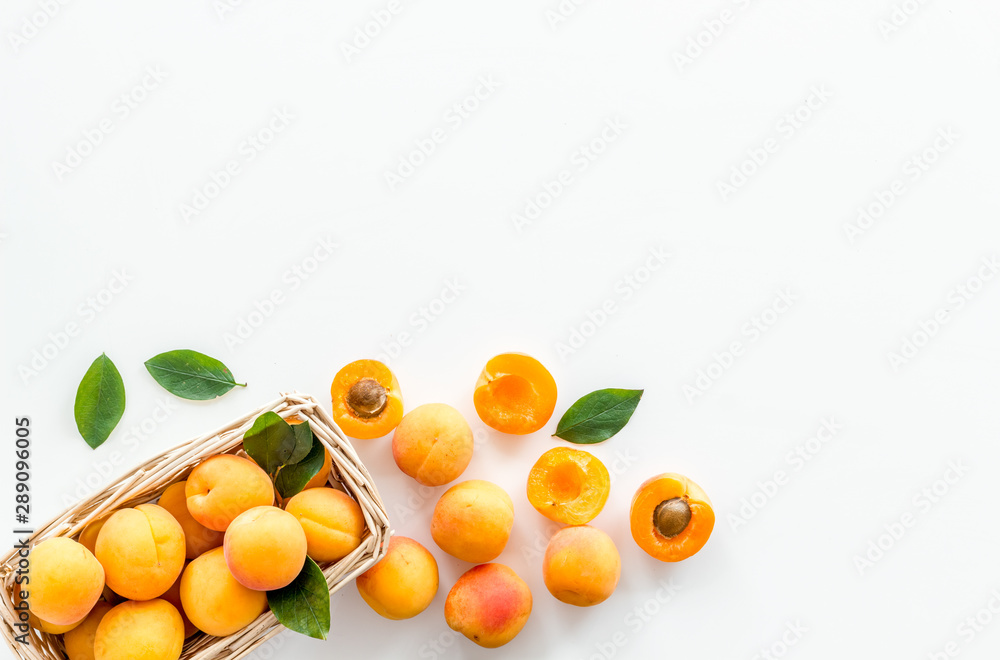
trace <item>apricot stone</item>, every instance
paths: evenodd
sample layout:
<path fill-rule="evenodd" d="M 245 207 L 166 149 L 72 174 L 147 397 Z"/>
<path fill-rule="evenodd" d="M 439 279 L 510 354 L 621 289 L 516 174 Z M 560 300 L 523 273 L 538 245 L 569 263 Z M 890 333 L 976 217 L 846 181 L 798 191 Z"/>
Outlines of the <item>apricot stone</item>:
<path fill-rule="evenodd" d="M 500 555 L 508 542 L 513 525 L 514 515 L 512 500 L 505 491 L 491 482 L 480 480 L 469 480 L 453 486 L 442 495 L 434 509 L 431 526 L 432 537 L 441 549 L 459 559 L 472 563 L 481 563 L 491 561 Z"/>
<path fill-rule="evenodd" d="M 553 596 L 564 603 L 584 607 L 601 603 L 612 595 L 620 579 L 621 569 L 620 555 L 612 539 L 604 532 L 596 528 L 584 525 L 564 528 L 556 533 L 549 542 L 543 560 L 543 577 L 547 588 Z"/>
<path fill-rule="evenodd" d="M 342 491 L 326 487 L 304 490 L 290 499 L 284 509 L 297 519 L 307 537 L 307 555 L 319 564 L 339 560 L 360 546 L 366 527 L 364 516 L 360 507 L 351 497 Z"/>
<path fill-rule="evenodd" d="M 161 599 L 142 601 L 129 601 L 115 606 L 103 616 L 97 627 L 94 640 L 94 660 L 178 660 L 181 654 L 184 640 L 184 629 L 181 615 L 173 605 Z"/>
<path fill-rule="evenodd" d="M 425 610 L 433 600 L 438 590 L 439 578 L 437 562 L 428 550 L 415 540 L 405 537 L 394 536 L 390 538 L 386 556 L 357 578 L 356 585 L 363 600 L 378 614 L 388 619 L 397 620 L 412 618 Z"/>
<path fill-rule="evenodd" d="M 96 555 L 105 571 L 108 585 L 113 591 L 129 600 L 149 600 L 159 597 L 173 584 L 183 569 L 185 557 L 185 541 L 183 529 L 170 513 L 162 507 L 152 504 L 143 504 L 133 508 L 119 510 L 109 517 L 97 538 Z"/>
<path fill-rule="evenodd" d="M 212 530 L 199 523 L 190 513 L 187 507 L 186 490 L 186 481 L 181 481 L 167 487 L 161 495 L 157 503 L 171 514 L 181 526 L 185 537 L 186 559 L 194 559 L 208 550 L 222 545 L 224 536 L 223 532 Z"/>
<path fill-rule="evenodd" d="M 224 532 L 232 521 L 243 512 L 258 506 L 268 506 L 274 504 L 274 487 L 268 474 L 251 460 L 228 454 L 221 454 L 207 459 L 194 468 L 188 477 L 185 488 L 188 509 L 192 517 L 202 525 L 212 530 Z"/>
<path fill-rule="evenodd" d="M 97 629 L 100 622 L 113 607 L 111 603 L 99 601 L 81 624 L 65 634 L 64 639 L 65 650 L 70 660 L 95 660 L 94 643 Z"/>
<path fill-rule="evenodd" d="M 532 608 L 532 597 L 528 585 L 510 568 L 501 564 L 489 563 L 474 567 L 461 576 L 449 592 L 445 605 L 445 617 L 449 627 L 481 646 L 488 648 L 496 648 L 509 642 L 522 630 L 528 619 Z"/>
<path fill-rule="evenodd" d="M 249 589 L 267 591 L 279 589 L 291 583 L 301 572 L 306 560 L 308 546 L 305 533 L 295 516 L 281 509 L 271 506 L 261 506 L 246 511 L 233 521 L 226 533 L 224 541 L 224 554 L 228 568 L 237 581 Z"/>
<path fill-rule="evenodd" d="M 105 572 L 97 558 L 83 545 L 69 538 L 53 537 L 37 544 L 31 549 L 29 560 L 30 583 L 27 590 L 29 594 L 27 598 L 31 612 L 40 620 L 56 626 L 76 625 L 84 619 L 99 599 L 105 585 Z"/>
<path fill-rule="evenodd" d="M 445 404 L 424 404 L 405 414 L 396 428 L 392 440 L 393 457 L 398 467 L 405 473 L 423 485 L 432 487 L 446 484 L 459 477 L 471 461 L 474 443 L 471 429 L 462 415 L 454 408 Z"/>
<path fill-rule="evenodd" d="M 180 588 L 180 597 L 185 614 L 198 629 L 212 636 L 224 636 L 232 634 L 249 625 L 268 608 L 266 593 L 249 589 L 240 584 L 232 575 L 226 564 L 223 548 L 214 548 L 191 562 L 182 573 Z"/>

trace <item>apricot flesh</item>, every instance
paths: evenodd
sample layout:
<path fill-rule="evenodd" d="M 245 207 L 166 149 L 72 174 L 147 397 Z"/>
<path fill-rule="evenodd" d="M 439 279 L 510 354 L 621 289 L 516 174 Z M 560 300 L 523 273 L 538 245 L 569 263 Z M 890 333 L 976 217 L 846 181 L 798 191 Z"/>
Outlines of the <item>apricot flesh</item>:
<path fill-rule="evenodd" d="M 143 504 L 134 508 L 118 510 L 108 518 L 98 537 L 96 547 L 96 555 L 104 569 L 109 587 L 116 593 L 129 600 L 149 600 L 159 597 L 172 585 L 183 569 L 185 557 L 185 539 L 183 530 L 178 522 L 164 508 L 153 504 Z"/>
<path fill-rule="evenodd" d="M 399 620 L 411 618 L 423 612 L 435 598 L 439 584 L 439 575 L 437 562 L 428 550 L 415 540 L 406 537 L 392 536 L 385 557 L 357 578 L 356 583 L 360 595 L 369 606 L 382 617 L 393 620 Z"/>
<path fill-rule="evenodd" d="M 711 502 L 703 489 L 685 476 L 674 473 L 666 473 L 651 478 L 642 484 L 633 498 L 630 513 L 630 526 L 632 535 L 637 545 L 651 556 L 661 561 L 670 562 L 680 561 L 698 553 L 707 542 L 714 528 L 715 515 Z"/>
<path fill-rule="evenodd" d="M 555 381 L 548 370 L 536 359 L 520 353 L 504 353 L 491 358 L 482 371 L 476 385 L 474 396 L 475 407 L 482 421 L 492 428 L 505 433 L 516 434 L 527 434 L 540 430 L 549 421 L 555 408 L 557 393 Z"/>
<path fill-rule="evenodd" d="M 69 538 L 53 537 L 36 544 L 31 550 L 28 561 L 30 580 L 28 601 L 31 612 L 41 621 L 56 626 L 75 626 L 83 620 L 99 599 L 105 584 L 105 571 L 96 557 L 83 545 Z"/>
<path fill-rule="evenodd" d="M 173 605 L 160 598 L 142 601 L 127 601 L 114 607 L 104 615 L 96 629 L 94 642 L 95 660 L 178 660 L 181 654 L 184 640 L 184 629 L 181 615 Z"/>
<path fill-rule="evenodd" d="M 184 612 L 193 624 L 208 635 L 225 636 L 235 633 L 251 623 L 264 613 L 268 606 L 266 593 L 249 589 L 238 582 L 228 569 L 222 547 L 210 550 L 190 563 L 182 574 L 179 593 Z"/>
<path fill-rule="evenodd" d="M 318 563 L 333 562 L 345 557 L 359 546 L 366 529 L 364 516 L 359 504 L 344 492 L 332 488 L 324 487 L 304 490 L 290 499 L 285 506 L 285 510 L 296 518 L 304 531 L 307 543 L 307 555 Z"/>
<path fill-rule="evenodd" d="M 510 568 L 502 564 L 488 563 L 473 567 L 459 578 L 448 594 L 445 605 L 445 619 L 450 628 L 462 634 L 481 647 L 494 648 L 507 644 L 522 630 L 530 615 L 532 607 L 532 596 L 528 585 Z"/>
<path fill-rule="evenodd" d="M 374 439 L 386 435 L 394 429 L 403 417 L 403 401 L 399 384 L 391 370 L 381 362 L 374 360 L 358 360 L 343 367 L 336 375 L 331 385 L 332 410 L 334 420 L 347 436 L 360 439 Z"/>
<path fill-rule="evenodd" d="M 223 547 L 227 566 L 235 579 L 246 588 L 261 591 L 271 591 L 287 586 L 301 573 L 307 554 L 307 538 L 301 525 L 293 514 L 273 506 L 260 506 L 245 512 L 235 519 L 226 531 Z"/>
<path fill-rule="evenodd" d="M 228 454 L 221 454 L 207 459 L 195 467 L 190 474 L 185 485 L 185 495 L 189 512 L 196 521 L 211 530 L 224 532 L 235 518 L 251 508 L 274 504 L 274 487 L 268 474 L 251 460 Z"/>
<path fill-rule="evenodd" d="M 610 489 L 610 476 L 605 466 L 597 457 L 585 451 L 567 447 L 558 447 L 547 451 L 536 461 L 529 474 L 527 485 L 528 500 L 539 513 L 554 521 L 571 525 L 580 525 L 588 523 L 600 513 L 606 503 Z"/>
<path fill-rule="evenodd" d="M 406 414 L 396 428 L 392 441 L 392 451 L 395 462 L 402 471 L 423 485 L 432 487 L 446 484 L 458 478 L 465 470 L 472 458 L 474 444 L 472 431 L 465 419 L 455 408 L 445 404 L 424 404 Z"/>
<path fill-rule="evenodd" d="M 455 485 L 443 494 L 435 506 L 432 518 L 431 531 L 434 540 L 442 550 L 459 559 L 472 563 L 483 563 L 497 558 L 503 551 L 510 537 L 514 519 L 513 504 L 508 494 L 498 486 L 485 480 L 469 480 Z"/>
<path fill-rule="evenodd" d="M 181 526 L 184 533 L 186 553 L 186 559 L 194 559 L 208 550 L 221 545 L 224 536 L 222 532 L 209 529 L 194 519 L 187 508 L 186 487 L 186 481 L 181 481 L 167 487 L 161 495 L 157 504 L 169 512 Z"/>
<path fill-rule="evenodd" d="M 95 660 L 94 641 L 99 624 L 106 614 L 113 608 L 112 604 L 100 600 L 82 623 L 64 635 L 64 644 L 69 660 Z"/>
<path fill-rule="evenodd" d="M 595 605 L 604 601 L 611 596 L 618 584 L 621 573 L 621 562 L 619 553 L 612 539 L 604 531 L 585 525 L 568 527 L 557 532 L 549 541 L 543 560 L 543 577 L 547 588 L 553 596 L 564 603 L 584 607 Z"/>

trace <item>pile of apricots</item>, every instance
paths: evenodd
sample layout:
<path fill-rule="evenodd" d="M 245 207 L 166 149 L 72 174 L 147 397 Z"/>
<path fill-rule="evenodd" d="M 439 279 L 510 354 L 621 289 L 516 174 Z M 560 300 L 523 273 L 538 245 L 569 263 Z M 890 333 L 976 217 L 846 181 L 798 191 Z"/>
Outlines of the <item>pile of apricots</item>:
<path fill-rule="evenodd" d="M 527 585 L 510 567 L 494 562 L 504 550 L 514 526 L 514 509 L 509 493 L 487 480 L 465 480 L 449 487 L 434 506 L 430 530 L 433 540 L 442 551 L 473 566 L 449 589 L 444 608 L 447 625 L 481 646 L 491 648 L 505 645 L 522 630 L 532 610 L 532 595 Z M 581 607 L 597 605 L 612 596 L 621 576 L 621 559 L 610 535 L 588 524 L 602 511 L 610 492 L 610 473 L 596 456 L 575 447 L 561 446 L 542 453 L 527 476 L 527 497 L 532 506 L 547 519 L 566 525 L 551 537 L 540 566 L 547 590 L 559 601 Z M 445 486 L 459 478 L 472 460 L 474 446 L 472 429 L 457 409 L 440 403 L 422 405 L 405 414 L 399 383 L 387 366 L 374 360 L 359 360 L 344 367 L 335 377 L 331 390 L 335 422 L 352 438 L 375 439 L 392 433 L 392 455 L 400 471 L 427 487 Z M 705 546 L 716 520 L 709 498 L 698 485 L 680 474 L 666 473 L 648 479 L 634 495 L 629 516 L 632 535 L 639 547 L 659 561 L 676 562 L 692 556 Z M 484 423 L 502 433 L 524 435 L 543 429 L 555 410 L 557 390 L 552 374 L 537 360 L 524 354 L 508 353 L 489 359 L 476 384 L 473 398 L 476 412 Z M 431 604 L 439 588 L 438 564 L 428 550 L 412 538 L 392 536 L 386 557 L 355 580 L 361 596 L 375 612 L 391 620 L 416 617 Z"/>

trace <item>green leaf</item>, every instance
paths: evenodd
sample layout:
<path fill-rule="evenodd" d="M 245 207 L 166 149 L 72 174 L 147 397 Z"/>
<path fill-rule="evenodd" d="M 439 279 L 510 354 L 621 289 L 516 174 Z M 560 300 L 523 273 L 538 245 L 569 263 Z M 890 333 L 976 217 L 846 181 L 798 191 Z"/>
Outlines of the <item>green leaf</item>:
<path fill-rule="evenodd" d="M 296 425 L 289 425 L 296 439 L 296 443 L 295 448 L 285 463 L 290 464 L 298 463 L 307 457 L 313 449 L 314 443 L 314 436 L 309 425 L 308 419 Z"/>
<path fill-rule="evenodd" d="M 308 556 L 303 569 L 294 581 L 282 589 L 267 592 L 267 599 L 271 610 L 282 625 L 291 630 L 321 640 L 326 639 L 330 629 L 330 594 L 326 579 L 318 565 Z"/>
<path fill-rule="evenodd" d="M 110 359 L 103 352 L 91 365 L 84 376 L 78 388 L 75 401 L 74 412 L 77 428 L 88 445 L 95 449 L 105 442 L 122 417 L 126 406 L 126 399 L 124 386 L 120 373 Z"/>
<path fill-rule="evenodd" d="M 628 422 L 637 406 L 644 390 L 612 389 L 601 389 L 593 392 L 581 398 L 571 406 L 559 421 L 555 436 L 577 444 L 595 444 L 606 440 L 618 433 Z"/>
<path fill-rule="evenodd" d="M 154 379 L 163 387 L 176 396 L 191 400 L 207 400 L 216 398 L 226 393 L 236 386 L 244 387 L 247 385 L 236 383 L 231 371 L 219 360 L 195 351 L 182 349 L 161 353 L 146 361 L 145 366 Z"/>
<path fill-rule="evenodd" d="M 243 441 L 244 451 L 273 478 L 282 467 L 306 456 L 312 448 L 312 431 L 306 427 L 306 432 L 297 431 L 276 413 L 269 411 L 257 417 L 250 430 L 245 433 Z M 306 426 L 305 422 L 298 426 Z"/>
<path fill-rule="evenodd" d="M 313 444 L 309 453 L 301 461 L 280 468 L 274 480 L 275 486 L 282 498 L 287 499 L 301 492 L 309 481 L 319 473 L 323 466 L 325 458 L 324 448 L 321 442 L 313 438 Z M 292 428 L 296 429 L 306 424 L 302 424 Z"/>

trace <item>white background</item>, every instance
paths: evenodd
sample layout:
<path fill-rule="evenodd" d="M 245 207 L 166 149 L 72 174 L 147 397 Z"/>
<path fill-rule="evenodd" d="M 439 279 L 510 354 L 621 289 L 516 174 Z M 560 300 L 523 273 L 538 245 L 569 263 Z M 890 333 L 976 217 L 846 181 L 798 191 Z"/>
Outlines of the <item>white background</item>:
<path fill-rule="evenodd" d="M 3 420 L 30 414 L 34 431 L 33 522 L 39 526 L 73 501 L 162 451 L 296 388 L 326 401 L 335 371 L 351 360 L 376 356 L 406 333 L 410 341 L 391 361 L 409 410 L 425 402 L 447 402 L 465 413 L 479 441 L 465 478 L 489 478 L 515 499 L 516 529 L 502 557 L 532 588 L 535 608 L 523 633 L 501 651 L 488 652 L 449 632 L 442 614 L 445 594 L 467 565 L 440 552 L 429 536 L 429 516 L 441 489 L 422 490 L 393 465 L 389 439 L 356 442 L 386 501 L 396 532 L 424 542 L 440 562 L 441 588 L 429 610 L 408 622 L 383 621 L 348 586 L 333 599 L 332 639 L 323 643 L 287 633 L 255 657 L 599 657 L 754 658 L 764 649 L 789 658 L 928 657 L 949 645 L 962 658 L 996 657 L 1000 631 L 987 607 L 1000 583 L 996 513 L 1000 281 L 975 279 L 982 260 L 1000 253 L 996 183 L 1000 7 L 988 0 L 740 2 L 585 2 L 553 25 L 554 2 L 401 1 L 389 24 L 348 60 L 343 48 L 388 4 L 248 1 L 221 15 L 211 0 L 159 3 L 72 0 L 45 19 L 36 0 L 8 0 L 0 11 L 2 210 Z M 600 606 L 582 610 L 554 601 L 542 583 L 539 552 L 552 528 L 525 500 L 525 477 L 565 409 L 581 395 L 602 387 L 645 388 L 645 396 L 626 430 L 593 450 L 616 473 L 610 500 L 594 524 L 615 538 L 624 566 L 618 591 Z M 664 471 L 684 472 L 707 490 L 719 516 L 714 534 L 702 553 L 678 565 L 656 562 L 636 547 L 627 529 L 629 500 L 642 480 Z M 483 426 L 472 405 L 473 384 L 489 356 L 508 349 L 531 353 L 548 365 L 561 389 L 556 414 L 542 433 L 508 438 Z M 250 386 L 203 405 L 170 398 L 144 371 L 143 360 L 173 348 L 194 348 L 223 359 Z M 79 378 L 103 350 L 117 363 L 126 383 L 129 407 L 105 446 L 91 451 L 76 432 L 71 409 Z M 567 168 L 573 180 L 529 226 L 516 227 L 512 218 Z M 187 223 L 181 209 L 232 159 L 241 172 Z M 447 137 L 402 183 L 391 188 L 385 176 L 438 128 Z M 241 144 L 266 126 L 275 109 L 294 118 L 252 161 Z M 578 156 L 611 119 L 625 128 L 584 171 Z M 844 230 L 898 180 L 899 194 L 859 233 Z M 458 127 L 449 112 L 478 89 L 481 97 Z M 922 346 L 901 366 L 889 362 L 906 337 Z M 251 313 L 276 288 L 284 300 L 265 318 Z M 808 442 L 831 416 L 841 428 L 827 443 Z M 753 174 L 725 195 L 719 188 L 739 165 Z M 80 142 L 103 122 L 113 128 L 93 150 Z M 56 171 L 72 149 L 89 153 L 70 173 Z M 671 255 L 655 273 L 641 270 L 653 249 Z M 795 304 L 781 315 L 765 311 L 787 289 Z M 727 370 L 713 366 L 733 342 L 743 348 Z M 159 68 L 166 79 L 139 92 L 147 67 Z M 449 280 L 463 289 L 450 304 L 435 303 Z M 322 263 L 309 260 L 323 239 L 338 245 Z M 614 312 L 592 326 L 587 316 L 610 299 Z M 243 320 L 257 325 L 238 344 L 227 340 Z M 575 330 L 590 335 L 571 352 L 559 349 Z M 117 270 L 129 279 L 119 294 L 104 291 Z M 772 152 L 759 168 L 744 161 L 769 143 Z M 79 329 L 62 347 L 51 345 L 70 322 Z M 747 324 L 764 317 L 773 323 L 758 338 Z M 14 474 L 5 459 L 2 490 L 9 498 Z M 663 604 L 654 596 L 670 580 L 677 592 Z M 120 96 L 144 96 L 125 116 Z M 799 446 L 811 457 L 805 464 L 788 457 Z M 105 300 L 100 312 L 87 312 L 89 298 Z M 935 161 L 914 170 L 913 156 Z M 481 76 L 500 84 L 487 94 Z M 293 269 L 317 267 L 303 280 Z"/>

